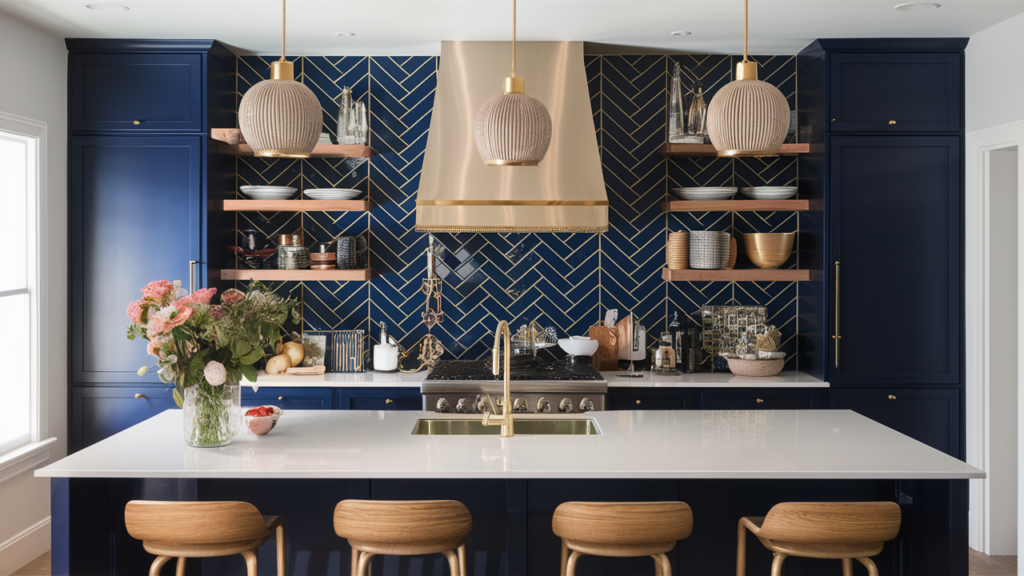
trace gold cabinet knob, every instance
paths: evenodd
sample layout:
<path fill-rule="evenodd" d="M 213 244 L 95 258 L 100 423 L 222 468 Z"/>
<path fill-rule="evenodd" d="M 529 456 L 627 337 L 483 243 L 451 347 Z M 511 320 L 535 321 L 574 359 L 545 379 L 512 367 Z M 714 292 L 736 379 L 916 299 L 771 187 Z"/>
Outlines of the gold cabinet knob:
<path fill-rule="evenodd" d="M 148 399 L 148 398 L 145 394 L 137 393 L 133 396 L 137 399 Z"/>
<path fill-rule="evenodd" d="M 764 401 L 763 399 L 759 398 L 757 398 L 756 401 L 758 403 L 763 403 Z"/>
<path fill-rule="evenodd" d="M 833 117 L 832 122 L 834 122 L 837 120 L 834 118 Z"/>
<path fill-rule="evenodd" d="M 894 395 L 888 395 L 888 399 L 893 400 L 897 399 L 896 398 L 896 396 Z"/>
<path fill-rule="evenodd" d="M 284 397 L 283 396 L 279 396 L 278 399 L 279 401 L 283 401 L 284 399 Z"/>
<path fill-rule="evenodd" d="M 141 123 L 141 121 L 139 120 L 134 120 L 133 123 L 135 125 L 140 125 Z"/>
<path fill-rule="evenodd" d="M 641 400 L 637 399 L 639 400 L 636 400 L 636 404 L 639 405 L 641 404 Z"/>
<path fill-rule="evenodd" d="M 386 399 L 385 402 L 387 404 L 392 404 L 393 402 L 393 400 L 391 399 Z"/>
<path fill-rule="evenodd" d="M 887 123 L 889 123 L 889 125 L 895 125 L 896 123 L 896 121 L 895 120 L 891 120 Z"/>

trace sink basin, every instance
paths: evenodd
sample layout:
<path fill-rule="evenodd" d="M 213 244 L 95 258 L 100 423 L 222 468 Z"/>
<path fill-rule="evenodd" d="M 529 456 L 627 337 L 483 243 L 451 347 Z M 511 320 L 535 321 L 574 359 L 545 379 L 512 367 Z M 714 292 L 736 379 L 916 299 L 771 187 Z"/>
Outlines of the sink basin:
<path fill-rule="evenodd" d="M 600 435 L 601 431 L 594 419 L 523 419 L 514 421 L 514 435 Z M 411 434 L 418 435 L 500 435 L 501 426 L 483 426 L 481 419 L 420 419 L 416 423 Z"/>

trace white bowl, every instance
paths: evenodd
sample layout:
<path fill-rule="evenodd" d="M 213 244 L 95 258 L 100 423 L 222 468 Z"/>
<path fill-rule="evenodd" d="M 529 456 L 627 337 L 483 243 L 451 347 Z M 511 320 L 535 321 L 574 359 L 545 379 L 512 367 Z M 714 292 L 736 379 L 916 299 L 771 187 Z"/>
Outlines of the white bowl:
<path fill-rule="evenodd" d="M 599 346 L 599 341 L 593 339 L 582 337 L 572 337 L 570 338 L 563 338 L 558 340 L 558 344 L 563 351 L 570 355 L 579 356 L 592 356 L 597 350 Z"/>

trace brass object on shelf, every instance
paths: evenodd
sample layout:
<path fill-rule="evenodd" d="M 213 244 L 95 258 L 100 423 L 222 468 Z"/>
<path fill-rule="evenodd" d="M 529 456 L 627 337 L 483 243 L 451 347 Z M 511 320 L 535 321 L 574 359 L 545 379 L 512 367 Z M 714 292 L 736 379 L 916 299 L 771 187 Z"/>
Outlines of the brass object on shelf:
<path fill-rule="evenodd" d="M 742 234 L 746 254 L 754 265 L 763 269 L 776 269 L 783 265 L 791 257 L 793 250 L 793 246 L 797 233 L 793 232 L 790 233 L 758 233 Z"/>

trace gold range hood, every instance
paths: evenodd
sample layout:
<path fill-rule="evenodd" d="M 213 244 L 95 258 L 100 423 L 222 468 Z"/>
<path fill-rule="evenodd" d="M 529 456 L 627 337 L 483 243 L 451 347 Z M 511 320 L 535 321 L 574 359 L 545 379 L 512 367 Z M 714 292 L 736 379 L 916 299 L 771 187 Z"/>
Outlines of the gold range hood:
<path fill-rule="evenodd" d="M 482 105 L 502 87 L 512 55 L 511 42 L 471 42 L 443 41 L 434 103 L 417 200 L 415 230 L 422 232 L 606 232 L 608 228 L 608 203 L 588 89 L 581 42 L 519 42 L 518 47 L 518 69 L 527 80 L 526 92 L 544 103 L 552 118 L 552 140 L 546 156 L 536 167 L 485 166 L 474 141 L 475 120 Z"/>

